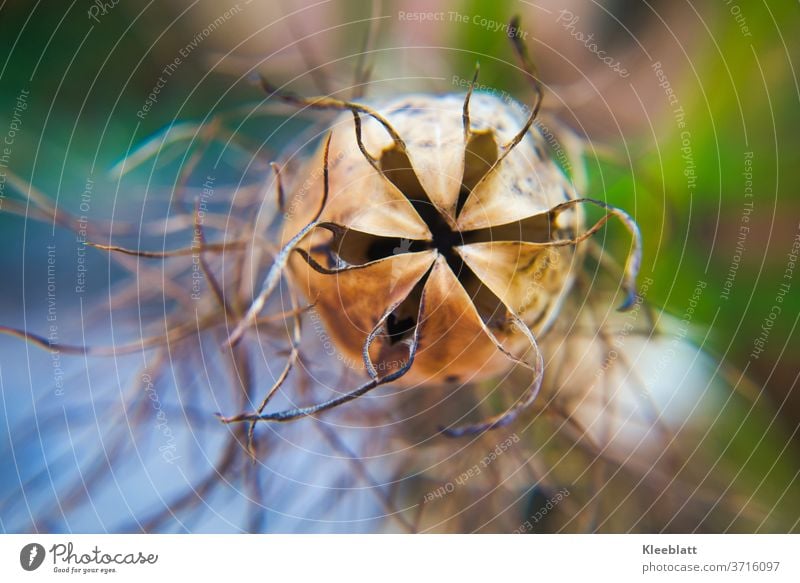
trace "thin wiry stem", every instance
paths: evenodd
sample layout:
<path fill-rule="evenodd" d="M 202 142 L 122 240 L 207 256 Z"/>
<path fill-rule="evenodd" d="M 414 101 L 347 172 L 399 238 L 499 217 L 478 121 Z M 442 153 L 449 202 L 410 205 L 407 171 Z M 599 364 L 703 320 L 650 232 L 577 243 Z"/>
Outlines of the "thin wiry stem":
<path fill-rule="evenodd" d="M 415 532 L 414 528 L 392 504 L 390 500 L 381 487 L 369 472 L 365 466 L 363 459 L 350 449 L 345 442 L 338 434 L 327 425 L 322 423 L 317 423 L 314 427 L 320 431 L 331 446 L 335 449 L 342 453 L 353 468 L 355 473 L 369 486 L 370 492 L 374 493 L 386 514 L 386 516 L 396 520 L 405 530 L 412 533 Z"/>
<path fill-rule="evenodd" d="M 282 182 L 281 171 L 280 167 L 276 162 L 271 162 L 270 165 L 275 175 L 276 185 L 276 199 L 279 212 L 282 213 L 284 212 L 285 199 L 285 194 L 284 187 Z"/>
<path fill-rule="evenodd" d="M 200 129 L 198 133 L 200 137 L 201 142 L 200 146 L 189 155 L 189 159 L 182 165 L 180 173 L 177 180 L 175 191 L 175 202 L 178 208 L 189 215 L 189 209 L 185 199 L 185 194 L 187 190 L 189 180 L 200 161 L 203 159 L 221 124 L 221 120 L 217 117 L 212 119 L 207 126 Z"/>
<path fill-rule="evenodd" d="M 261 414 L 275 394 L 285 382 L 288 376 L 298 359 L 301 340 L 301 332 L 302 322 L 300 317 L 300 313 L 297 309 L 297 301 L 293 292 L 290 296 L 294 314 L 293 321 L 294 321 L 292 342 L 291 343 L 291 350 L 283 369 L 280 374 L 262 400 L 257 410 L 258 413 Z M 248 450 L 254 462 L 256 458 L 255 443 L 255 432 L 256 422 L 252 421 L 248 430 Z"/>
<path fill-rule="evenodd" d="M 165 258 L 185 256 L 190 256 L 198 252 L 198 249 L 203 252 L 220 253 L 232 249 L 241 249 L 246 248 L 248 242 L 242 241 L 236 241 L 207 244 L 199 248 L 186 247 L 173 250 L 157 251 L 148 251 L 132 249 L 115 245 L 108 245 L 86 241 L 86 245 L 102 250 L 112 252 L 143 258 Z"/>
<path fill-rule="evenodd" d="M 314 305 L 313 303 L 300 307 L 294 308 L 290 310 L 278 313 L 260 317 L 257 320 L 257 324 L 273 324 L 276 322 L 282 322 L 291 317 L 303 314 L 313 309 Z"/>
<path fill-rule="evenodd" d="M 240 283 L 234 286 L 232 293 L 233 297 L 232 303 L 237 314 L 243 313 L 247 302 L 246 297 L 249 292 L 247 283 L 252 278 L 245 276 L 246 271 L 249 275 L 249 269 L 259 264 L 263 252 L 268 252 L 273 258 L 276 253 L 274 247 L 270 242 L 266 242 L 267 244 L 263 246 L 254 246 L 250 248 L 250 252 L 246 254 L 242 253 L 238 259 L 234 264 L 234 270 L 231 281 Z M 253 227 L 257 222 L 259 204 L 254 204 L 249 213 L 249 217 L 247 221 L 248 226 L 246 236 L 244 237 L 254 239 L 258 236 Z"/>
<path fill-rule="evenodd" d="M 6 326 L 0 325 L 0 333 L 22 338 L 46 350 L 57 351 L 66 354 L 73 354 L 95 356 L 114 356 L 138 353 L 143 350 L 160 347 L 188 337 L 196 333 L 197 324 L 193 321 L 189 323 L 174 327 L 165 335 L 161 335 L 144 338 L 141 340 L 123 344 L 108 346 L 89 346 L 54 343 L 45 337 L 31 332 Z M 201 326 L 208 326 L 212 324 L 213 318 L 201 319 Z"/>
<path fill-rule="evenodd" d="M 318 404 L 300 408 L 296 408 L 268 414 L 254 413 L 244 413 L 231 417 L 220 417 L 221 421 L 226 424 L 233 423 L 255 421 L 286 422 L 314 415 L 334 408 L 358 398 L 380 386 L 397 380 L 405 375 L 410 369 L 413 364 L 418 347 L 420 326 L 416 326 L 409 348 L 409 354 L 407 362 L 398 370 L 380 378 L 375 377 L 354 390 Z M 425 303 L 421 301 L 419 310 L 421 315 Z"/>
<path fill-rule="evenodd" d="M 468 143 L 471 132 L 470 110 L 469 110 L 471 97 L 475 86 L 476 85 L 480 69 L 480 64 L 476 62 L 475 70 L 465 98 L 462 110 L 462 118 L 465 144 Z"/>
<path fill-rule="evenodd" d="M 355 390 L 324 402 L 307 407 L 291 409 L 269 414 L 246 413 L 227 418 L 220 417 L 221 421 L 226 424 L 249 421 L 287 422 L 310 416 L 338 407 L 359 397 L 378 387 L 398 379 L 407 373 L 413 363 L 413 359 L 417 347 L 415 342 L 410 352 L 409 361 L 401 369 L 382 378 L 371 380 Z"/>
<path fill-rule="evenodd" d="M 360 99 L 364 94 L 364 89 L 369 82 L 372 72 L 372 64 L 367 63 L 368 56 L 371 55 L 381 20 L 380 15 L 380 1 L 373 1 L 371 15 L 356 65 L 354 74 L 352 99 Z"/>
<path fill-rule="evenodd" d="M 195 203 L 194 216 L 194 226 L 195 232 L 200 244 L 197 253 L 202 272 L 208 282 L 217 303 L 224 310 L 227 315 L 232 316 L 233 312 L 225 298 L 223 290 L 210 268 L 206 259 L 204 251 L 207 246 L 204 228 L 199 216 L 200 206 L 200 201 L 198 197 Z"/>
<path fill-rule="evenodd" d="M 231 437 L 216 465 L 207 475 L 173 501 L 166 504 L 166 507 L 140 522 L 140 530 L 146 533 L 153 532 L 161 528 L 170 517 L 178 519 L 176 514 L 202 501 L 214 489 L 219 485 L 220 478 L 228 473 L 237 459 L 237 453 L 239 448 L 237 440 Z"/>
<path fill-rule="evenodd" d="M 74 215 L 62 209 L 56 207 L 47 196 L 30 183 L 24 180 L 11 171 L 5 170 L 7 184 L 16 191 L 28 202 L 33 206 L 32 208 L 27 205 L 15 204 L 13 200 L 7 200 L 4 204 L 4 209 L 22 216 L 34 218 L 38 220 L 49 221 L 75 233 L 85 230 L 90 237 L 102 232 L 98 227 L 98 222 L 94 221 L 84 224 Z M 113 223 L 114 230 L 119 234 L 133 234 L 138 232 L 139 226 L 119 221 Z M 111 222 L 103 222 L 106 229 L 111 226 Z"/>
<path fill-rule="evenodd" d="M 298 30 L 298 22 L 303 23 L 303 19 L 289 16 L 285 20 L 286 24 L 293 39 L 292 45 L 295 46 L 303 63 L 303 67 L 310 77 L 314 85 L 318 91 L 328 93 L 330 86 L 329 81 L 320 64 L 325 62 L 315 54 L 314 47 L 308 41 L 315 38 L 311 34 L 307 34 L 305 30 Z M 282 11 L 286 13 L 285 7 Z"/>
<path fill-rule="evenodd" d="M 258 315 L 263 308 L 268 298 L 277 286 L 283 276 L 283 272 L 293 251 L 302 241 L 319 223 L 319 219 L 325 209 L 329 194 L 329 152 L 332 135 L 332 131 L 328 136 L 324 146 L 323 163 L 323 195 L 321 203 L 313 219 L 290 240 L 279 252 L 275 257 L 274 261 L 263 282 L 261 291 L 252 303 L 244 317 L 240 321 L 228 339 L 227 344 L 233 346 L 239 341 L 247 328 L 256 320 Z"/>

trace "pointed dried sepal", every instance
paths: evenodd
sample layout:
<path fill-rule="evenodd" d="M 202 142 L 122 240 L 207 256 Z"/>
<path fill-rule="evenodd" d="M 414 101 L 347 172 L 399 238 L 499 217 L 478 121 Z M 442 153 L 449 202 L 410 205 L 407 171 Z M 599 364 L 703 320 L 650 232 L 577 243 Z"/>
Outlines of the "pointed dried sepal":
<path fill-rule="evenodd" d="M 549 317 L 559 304 L 559 300 L 571 287 L 575 247 L 555 247 L 534 243 L 507 241 L 490 242 L 470 244 L 456 249 L 472 272 L 500 299 L 507 308 L 540 334 L 549 322 Z"/>
<path fill-rule="evenodd" d="M 349 114 L 340 119 L 342 127 L 337 130 L 330 144 L 330 195 L 325 209 L 320 218 L 323 222 L 336 223 L 349 228 L 381 236 L 422 240 L 432 238 L 429 229 L 400 190 L 377 170 L 362 152 L 353 125 L 353 119 Z M 318 169 L 322 167 L 322 153 L 318 152 L 308 163 L 309 173 L 294 191 L 287 205 L 284 233 L 285 240 L 310 220 L 310 214 L 320 201 L 324 186 L 321 174 Z M 393 146 L 391 139 L 375 120 L 365 120 L 362 129 L 363 146 L 371 156 Z"/>
<path fill-rule="evenodd" d="M 413 253 L 402 253 L 357 266 L 347 266 L 332 273 L 317 269 L 298 256 L 293 259 L 292 269 L 295 275 L 294 282 L 307 296 L 315 298 L 317 311 L 333 341 L 354 368 L 360 368 L 362 363 L 361 349 L 367 337 L 384 318 L 387 307 L 401 303 L 430 268 L 435 258 L 435 251 L 424 251 Z M 303 253 L 306 258 L 314 260 L 308 253 Z"/>

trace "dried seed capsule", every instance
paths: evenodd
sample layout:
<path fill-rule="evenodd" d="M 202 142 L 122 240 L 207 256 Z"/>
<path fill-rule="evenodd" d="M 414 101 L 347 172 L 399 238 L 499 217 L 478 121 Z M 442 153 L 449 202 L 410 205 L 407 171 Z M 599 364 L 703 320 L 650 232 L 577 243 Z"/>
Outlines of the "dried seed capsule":
<path fill-rule="evenodd" d="M 478 70 L 466 96 L 408 96 L 369 106 L 328 97 L 305 98 L 278 92 L 262 78 L 263 89 L 287 102 L 317 109 L 336 109 L 352 113 L 354 133 L 329 139 L 300 175 L 307 176 L 295 190 L 285 222 L 284 243 L 251 306 L 230 336 L 230 343 L 238 341 L 276 287 L 288 265 L 295 284 L 313 299 L 341 352 L 353 363 L 359 351 L 370 380 L 353 390 L 315 405 L 273 413 L 242 414 L 225 421 L 289 421 L 337 407 L 391 381 L 418 384 L 469 382 L 501 374 L 516 363 L 533 371 L 528 388 L 509 410 L 480 423 L 443 431 L 453 436 L 479 432 L 505 425 L 534 402 L 543 381 L 544 360 L 536 338 L 550 328 L 570 287 L 579 243 L 588 238 L 613 216 L 619 218 L 631 232 L 635 241 L 624 270 L 625 310 L 636 300 L 635 283 L 642 249 L 637 225 L 626 213 L 597 200 L 577 197 L 556 163 L 545 154 L 543 135 L 531 129 L 541 103 L 542 89 L 522 45 L 514 45 L 533 81 L 536 102 L 523 123 L 511 103 L 486 94 L 471 97 Z M 605 209 L 606 215 L 584 232 L 580 204 L 591 203 Z M 347 115 L 337 125 L 350 125 Z"/>
<path fill-rule="evenodd" d="M 406 383 L 466 382 L 496 376 L 515 363 L 506 353 L 521 358 L 530 347 L 527 337 L 513 323 L 512 313 L 537 335 L 544 332 L 571 280 L 571 264 L 577 247 L 548 245 L 554 240 L 572 237 L 581 229 L 582 217 L 578 207 L 553 208 L 576 197 L 571 184 L 545 152 L 548 145 L 535 127 L 516 138 L 526 120 L 519 112 L 524 108 L 489 94 L 473 94 L 466 111 L 464 95 L 408 95 L 376 104 L 374 109 L 394 131 L 394 137 L 375 116 L 359 121 L 361 142 L 348 112 L 335 125 L 329 153 L 329 195 L 319 220 L 321 224 L 298 248 L 304 252 L 290 260 L 292 278 L 317 308 L 339 350 L 351 360 L 360 361 L 367 338 L 371 340 L 365 365 L 379 371 L 397 370 L 409 357 L 408 341 L 417 327 L 420 339 L 413 365 L 402 380 Z M 300 175 L 316 177 L 294 192 L 291 207 L 304 210 L 289 217 L 285 230 L 287 241 L 309 223 L 323 196 L 322 148 Z"/>

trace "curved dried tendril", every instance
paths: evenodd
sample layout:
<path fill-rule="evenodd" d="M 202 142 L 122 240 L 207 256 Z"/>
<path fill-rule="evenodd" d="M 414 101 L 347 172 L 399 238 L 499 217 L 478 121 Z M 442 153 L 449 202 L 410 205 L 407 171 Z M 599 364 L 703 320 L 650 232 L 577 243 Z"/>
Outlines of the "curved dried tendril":
<path fill-rule="evenodd" d="M 586 231 L 576 237 L 540 243 L 541 246 L 566 246 L 575 245 L 587 239 L 595 233 L 607 222 L 613 217 L 618 218 L 632 235 L 633 250 L 629 253 L 625 264 L 623 286 L 626 291 L 626 297 L 623 302 L 618 308 L 619 312 L 628 310 L 636 303 L 638 296 L 636 281 L 641 263 L 642 249 L 641 234 L 638 225 L 630 215 L 623 210 L 596 199 L 588 198 L 576 198 L 559 204 L 551 208 L 548 212 L 552 214 L 577 204 L 589 203 L 608 211 L 605 215 Z"/>
<path fill-rule="evenodd" d="M 543 97 L 543 87 L 539 78 L 538 69 L 528 53 L 527 47 L 523 39 L 516 35 L 511 36 L 512 45 L 521 63 L 531 82 L 535 94 L 536 100 L 532 113 L 534 118 L 540 109 Z M 520 16 L 516 15 L 509 21 L 509 29 L 520 30 L 521 22 Z"/>
<path fill-rule="evenodd" d="M 450 428 L 439 427 L 440 432 L 449 437 L 458 437 L 477 434 L 504 426 L 510 423 L 521 413 L 530 407 L 535 401 L 542 385 L 544 368 L 543 357 L 534 336 L 530 330 L 516 314 L 510 313 L 514 323 L 526 337 L 530 344 L 533 354 L 533 364 L 529 364 L 522 359 L 517 357 L 507 350 L 488 327 L 481 320 L 481 327 L 499 351 L 516 364 L 523 366 L 532 371 L 533 379 L 523 395 L 513 406 L 504 412 L 477 423 Z M 385 322 L 388 317 L 402 302 L 401 301 L 389 307 L 367 337 L 362 349 L 362 356 L 367 372 L 373 380 L 378 380 L 378 374 L 371 357 L 369 351 L 375 338 L 385 327 Z M 416 343 L 423 318 L 426 294 L 422 293 L 413 342 Z"/>
<path fill-rule="evenodd" d="M 372 344 L 379 333 L 385 331 L 385 322 L 389 317 L 406 299 L 405 297 L 390 306 L 376 324 L 365 340 L 362 349 L 362 358 L 368 375 L 374 380 L 378 379 L 378 373 L 373 361 L 369 353 Z M 415 327 L 415 335 L 417 335 L 416 328 L 419 328 L 423 310 L 424 301 L 424 297 L 420 300 L 420 304 L 418 312 L 417 323 Z"/>
<path fill-rule="evenodd" d="M 359 264 L 350 264 L 337 255 L 335 257 L 337 264 L 335 268 L 329 268 L 322 265 L 315 259 L 304 249 L 298 247 L 293 250 L 299 254 L 314 271 L 324 275 L 336 275 L 345 272 L 368 267 L 376 263 L 387 260 L 393 257 L 384 257 L 363 263 Z M 340 241 L 343 235 L 348 229 L 341 225 L 331 222 L 322 222 L 315 225 L 319 228 L 323 228 L 333 233 L 334 237 L 333 243 Z"/>
<path fill-rule="evenodd" d="M 523 139 L 536 119 L 540 110 L 543 98 L 543 88 L 538 78 L 538 72 L 535 65 L 528 55 L 526 46 L 522 40 L 514 36 L 512 43 L 525 71 L 531 79 L 535 95 L 535 100 L 528 117 L 520 130 L 506 143 L 500 146 L 500 154 L 485 174 L 484 178 L 496 170 L 504 159 Z M 469 104 L 472 92 L 478 76 L 479 66 L 476 65 L 476 69 L 465 99 L 462 116 L 464 123 L 464 131 L 465 137 L 469 137 L 470 133 L 469 120 Z M 516 15 L 510 22 L 509 27 L 519 27 L 520 18 Z"/>
<path fill-rule="evenodd" d="M 356 268 L 361 268 L 367 265 L 352 265 L 346 264 L 332 269 L 324 267 L 319 263 L 307 252 L 303 249 L 297 247 L 295 250 L 306 262 L 314 271 L 324 275 L 336 275 L 340 273 L 352 270 Z"/>
<path fill-rule="evenodd" d="M 358 148 L 364 157 L 368 162 L 380 175 L 385 177 L 383 170 L 380 166 L 377 159 L 368 152 L 363 142 L 362 121 L 359 113 L 353 110 L 352 114 L 354 118 L 355 135 Z"/>
<path fill-rule="evenodd" d="M 360 113 L 366 114 L 374 119 L 384 127 L 396 145 L 404 151 L 406 150 L 405 143 L 398 133 L 382 115 L 368 106 L 327 96 L 304 97 L 291 93 L 282 91 L 268 82 L 264 76 L 259 77 L 261 86 L 270 96 L 274 96 L 292 105 L 310 107 L 316 109 L 333 109 L 342 111 L 349 110 L 355 114 Z"/>
<path fill-rule="evenodd" d="M 502 146 L 502 152 L 495 163 L 492 168 L 497 167 L 504 158 L 520 143 L 527 133 L 538 115 L 543 99 L 543 88 L 541 83 L 538 79 L 538 71 L 533 61 L 528 55 L 527 48 L 523 40 L 514 35 L 512 39 L 512 44 L 522 64 L 523 68 L 531 80 L 535 95 L 535 101 L 531 109 L 530 115 L 521 129 L 509 142 Z M 514 16 L 510 22 L 509 27 L 520 27 L 520 20 L 518 16 Z"/>
<path fill-rule="evenodd" d="M 295 106 L 303 106 L 318 109 L 335 109 L 343 111 L 349 111 L 353 114 L 356 139 L 359 150 L 367 161 L 382 177 L 391 182 L 382 169 L 377 158 L 368 152 L 363 141 L 363 127 L 360 113 L 370 116 L 383 126 L 400 152 L 407 153 L 406 144 L 395 128 L 390 124 L 388 120 L 375 110 L 363 104 L 338 99 L 328 96 L 304 97 L 295 94 L 281 91 L 269 83 L 264 77 L 259 76 L 260 83 L 265 92 Z"/>
<path fill-rule="evenodd" d="M 634 248 L 626 260 L 624 286 L 627 292 L 626 297 L 619 310 L 629 310 L 637 301 L 636 280 L 641 260 L 641 237 L 637 223 L 626 212 L 598 200 L 587 198 L 581 198 L 564 202 L 552 208 L 549 212 L 553 213 L 577 204 L 588 203 L 597 205 L 609 212 L 585 232 L 575 238 L 550 241 L 540 244 L 544 246 L 560 246 L 575 245 L 588 238 L 596 232 L 614 216 L 620 219 L 632 234 Z M 538 395 L 543 379 L 543 358 L 535 338 L 530 330 L 512 310 L 508 310 L 517 328 L 525 335 L 534 351 L 534 377 L 527 391 L 515 405 L 505 412 L 479 423 L 450 429 L 442 427 L 441 432 L 450 437 L 457 437 L 477 434 L 509 424 L 523 411 L 532 405 Z M 504 350 L 492 332 L 487 327 L 486 331 L 501 351 L 509 357 L 515 358 Z"/>
<path fill-rule="evenodd" d="M 520 414 L 528 409 L 535 401 L 541 389 L 544 373 L 544 363 L 541 351 L 532 332 L 516 314 L 509 312 L 516 326 L 526 337 L 533 351 L 533 364 L 529 365 L 510 354 L 491 331 L 485 327 L 486 332 L 499 350 L 516 363 L 524 365 L 532 371 L 533 375 L 531 383 L 521 397 L 516 401 L 514 405 L 504 412 L 477 423 L 450 428 L 440 427 L 440 432 L 445 436 L 455 438 L 470 435 L 476 435 L 491 430 L 506 426 L 515 420 Z"/>

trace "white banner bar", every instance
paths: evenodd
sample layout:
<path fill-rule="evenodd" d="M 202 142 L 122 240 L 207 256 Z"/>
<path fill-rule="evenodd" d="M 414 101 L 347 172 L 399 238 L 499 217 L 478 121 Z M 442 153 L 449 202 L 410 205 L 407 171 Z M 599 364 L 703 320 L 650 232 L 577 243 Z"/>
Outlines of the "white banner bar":
<path fill-rule="evenodd" d="M 165 581 L 230 581 L 233 577 L 264 581 L 363 582 L 472 581 L 656 581 L 748 581 L 800 582 L 800 539 L 797 535 L 324 535 L 3 535 L 0 539 L 0 582 L 97 580 L 118 582 Z"/>

